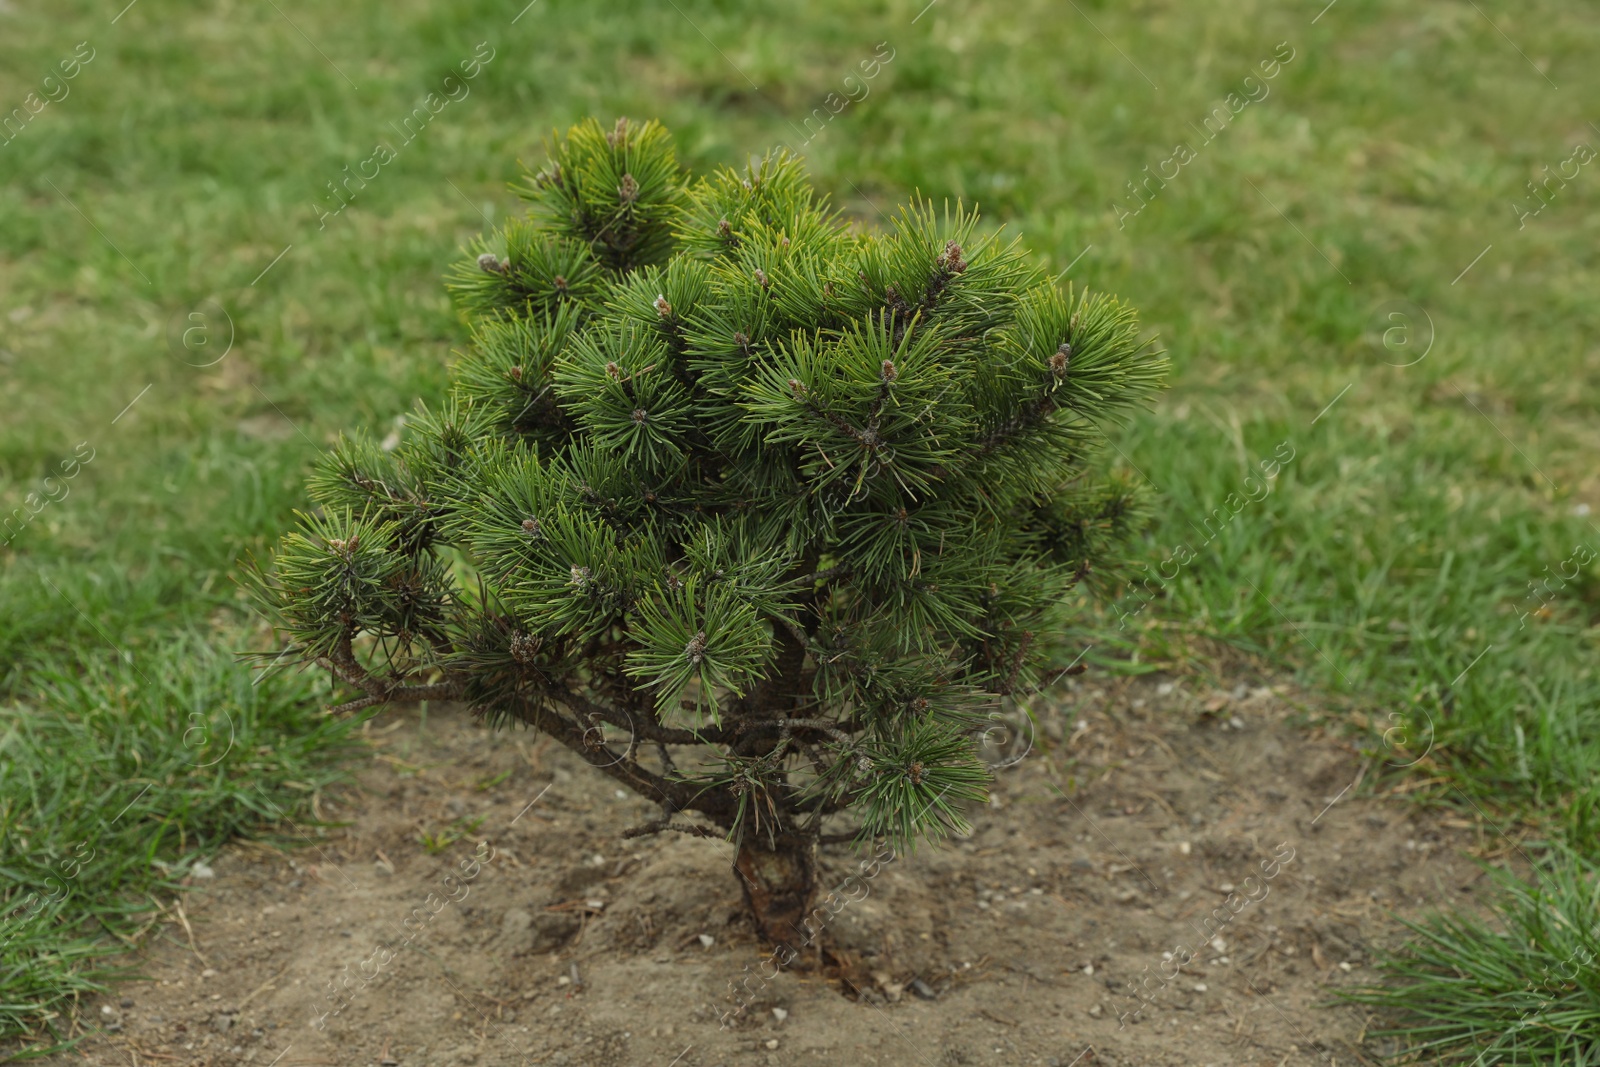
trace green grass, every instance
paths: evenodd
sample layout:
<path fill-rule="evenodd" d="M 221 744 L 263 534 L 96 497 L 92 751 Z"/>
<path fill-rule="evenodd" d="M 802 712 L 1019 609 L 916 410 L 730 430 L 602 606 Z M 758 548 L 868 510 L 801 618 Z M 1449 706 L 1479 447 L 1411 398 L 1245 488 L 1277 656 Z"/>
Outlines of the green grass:
<path fill-rule="evenodd" d="M 1585 141 L 1594 146 L 1600 28 L 1578 2 L 1246 3 L 902 3 L 589 5 L 570 0 L 251 5 L 143 0 L 134 6 L 13 2 L 0 11 L 0 117 L 86 40 L 95 58 L 0 151 L 0 521 L 31 492 L 59 494 L 0 553 L 0 811 L 7 812 L 0 867 L 30 873 L 0 891 L 13 904 L 99 823 L 51 814 L 106 809 L 123 793 L 36 792 L 35 773 L 74 783 L 86 761 L 139 769 L 157 735 L 175 758 L 187 727 L 171 690 L 258 708 L 253 744 L 273 746 L 269 768 L 230 763 L 225 784 L 170 763 L 146 798 L 170 864 L 262 819 L 245 784 L 253 776 L 278 805 L 330 772 L 312 691 L 295 682 L 249 683 L 226 653 L 268 641 L 231 581 L 241 556 L 262 551 L 286 525 L 314 450 L 357 425 L 385 434 L 415 398 L 440 395 L 458 330 L 439 277 L 461 244 L 517 205 L 504 187 L 548 132 L 588 115 L 658 117 L 675 129 L 682 159 L 698 170 L 808 137 L 830 93 L 861 96 L 860 63 L 892 52 L 860 98 L 831 118 L 805 147 L 817 182 L 866 225 L 908 193 L 975 200 L 1078 282 L 1128 296 L 1171 351 L 1176 380 L 1158 409 L 1127 427 L 1111 456 L 1150 479 L 1161 517 L 1141 553 L 1154 569 L 1186 543 L 1194 555 L 1091 659 L 1190 660 L 1201 636 L 1260 650 L 1301 669 L 1356 720 L 1406 714 L 1422 768 L 1499 814 L 1530 817 L 1594 857 L 1600 741 L 1595 665 L 1600 569 L 1587 564 L 1522 625 L 1530 584 L 1600 538 L 1579 505 L 1600 509 L 1596 271 L 1600 169 L 1587 164 L 1521 229 L 1512 204 Z M 165 882 L 133 840 L 113 831 L 64 904 L 3 953 L 0 1030 L 38 1026 L 119 942 L 90 923 L 95 907 L 124 935 Z M 409 145 L 392 128 L 484 40 L 496 55 Z M 1373 343 L 1374 309 L 1395 298 L 1424 308 L 1435 334 L 1425 359 Z M 1295 56 L 1209 145 L 1193 128 L 1283 43 Z M 1111 205 L 1182 141 L 1197 153 L 1122 229 Z M 1296 451 L 1267 496 L 1221 524 L 1216 512 L 1282 440 Z M 381 140 L 397 155 L 321 229 L 328 188 Z M 213 346 L 226 334 L 233 347 L 214 365 L 168 342 L 203 307 Z M 69 482 L 43 484 L 83 441 L 95 455 Z"/>
<path fill-rule="evenodd" d="M 0 759 L 8 776 L 0 800 L 0 873 L 8 890 L 0 916 L 0 1033 L 12 1035 L 43 1024 L 58 1036 L 67 1028 L 55 1020 L 117 971 L 105 959 L 108 949 L 133 939 L 196 862 L 233 836 L 280 825 L 286 837 L 297 835 L 310 795 L 336 778 L 352 720 L 340 722 L 319 715 L 314 690 L 301 676 L 254 678 L 231 657 L 196 635 L 163 641 L 154 652 L 136 657 L 91 653 L 38 664 L 29 675 L 30 695 L 1 708 Z"/>
<path fill-rule="evenodd" d="M 1568 857 L 1534 888 L 1495 869 L 1490 872 L 1504 892 L 1492 924 L 1470 917 L 1443 915 L 1407 925 L 1416 936 L 1409 950 L 1383 967 L 1390 984 L 1353 990 L 1344 999 L 1385 1008 L 1398 1005 L 1408 1011 L 1409 1024 L 1379 1035 L 1400 1038 L 1416 1053 L 1438 1057 L 1443 1062 L 1591 1067 L 1600 1062 L 1600 934 L 1592 923 L 1600 905 L 1600 870 L 1580 858 Z"/>

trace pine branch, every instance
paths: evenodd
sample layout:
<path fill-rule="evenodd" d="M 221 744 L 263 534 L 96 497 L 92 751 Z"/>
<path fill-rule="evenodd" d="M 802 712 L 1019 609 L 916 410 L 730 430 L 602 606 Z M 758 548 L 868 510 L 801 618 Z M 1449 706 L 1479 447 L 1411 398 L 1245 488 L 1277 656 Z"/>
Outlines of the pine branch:
<path fill-rule="evenodd" d="M 642 795 L 660 804 L 671 804 L 675 810 L 697 810 L 716 821 L 729 818 L 733 801 L 724 793 L 712 790 L 695 791 L 690 783 L 670 780 L 645 769 L 626 753 L 619 754 L 604 744 L 595 744 L 587 741 L 587 732 L 576 723 L 557 714 L 543 703 L 519 700 L 509 704 L 507 710 L 512 716 L 554 738 L 592 766 Z M 567 705 L 580 713 L 593 705 L 575 694 L 564 693 L 551 696 L 553 701 Z"/>
<path fill-rule="evenodd" d="M 671 824 L 665 820 L 648 823 L 621 831 L 620 836 L 625 839 L 644 837 L 663 832 L 677 832 L 701 838 L 720 839 L 724 836 L 709 828 L 696 825 Z"/>
<path fill-rule="evenodd" d="M 440 701 L 457 699 L 460 695 L 460 686 L 452 681 L 425 685 L 407 686 L 399 685 L 386 688 L 381 692 L 369 694 L 358 699 L 327 708 L 331 714 L 340 714 L 389 703 L 417 703 L 436 700 Z"/>

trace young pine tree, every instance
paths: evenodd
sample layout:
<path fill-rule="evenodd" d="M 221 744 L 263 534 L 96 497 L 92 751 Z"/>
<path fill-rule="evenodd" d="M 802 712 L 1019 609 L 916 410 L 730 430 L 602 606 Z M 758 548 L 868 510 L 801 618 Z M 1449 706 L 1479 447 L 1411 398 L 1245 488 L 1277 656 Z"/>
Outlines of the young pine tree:
<path fill-rule="evenodd" d="M 690 183 L 662 126 L 588 121 L 552 144 L 549 166 L 514 185 L 532 211 L 483 239 L 448 281 L 472 335 L 449 398 L 412 416 L 405 441 L 388 452 L 358 434 L 331 451 L 308 487 L 320 507 L 286 538 L 258 584 L 300 661 L 326 668 L 353 696 L 335 712 L 394 702 L 459 699 L 494 722 L 522 721 L 660 807 L 660 819 L 629 834 L 675 829 L 729 835 L 756 930 L 775 944 L 805 944 L 823 820 L 839 814 L 862 842 L 885 836 L 900 843 L 962 827 L 961 807 L 986 795 L 977 737 L 1004 698 L 1042 684 L 1047 645 L 1070 611 L 1069 594 L 1137 523 L 1130 486 L 1089 476 L 1085 463 L 1101 423 L 1158 389 L 1166 363 L 1141 336 L 1134 311 L 1108 295 L 1063 292 L 1018 248 L 979 230 L 975 213 L 909 206 L 886 235 L 852 228 L 812 190 L 797 160 L 782 154 Z"/>

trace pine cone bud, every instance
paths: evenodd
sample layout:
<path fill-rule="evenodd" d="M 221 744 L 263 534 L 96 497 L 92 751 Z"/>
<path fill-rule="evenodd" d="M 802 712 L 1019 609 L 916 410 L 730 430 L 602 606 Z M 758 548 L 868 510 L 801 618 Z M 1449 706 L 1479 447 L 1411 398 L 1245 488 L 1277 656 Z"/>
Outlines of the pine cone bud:
<path fill-rule="evenodd" d="M 665 299 L 663 294 L 658 294 L 653 303 L 658 315 L 662 319 L 667 319 L 671 317 L 673 313 L 672 305 Z"/>
<path fill-rule="evenodd" d="M 542 535 L 542 528 L 538 519 L 529 517 L 522 520 L 521 527 L 525 534 L 532 538 L 536 538 Z"/>
<path fill-rule="evenodd" d="M 719 220 L 717 227 L 717 232 L 719 237 L 726 239 L 731 236 L 731 226 L 729 220 L 724 217 Z"/>
<path fill-rule="evenodd" d="M 924 771 L 924 765 L 919 761 L 913 761 L 908 770 L 908 775 L 913 785 L 920 785 L 921 783 Z"/>
<path fill-rule="evenodd" d="M 697 632 L 685 646 L 685 652 L 691 664 L 697 665 L 703 660 L 707 647 L 706 635 L 703 630 Z"/>
<path fill-rule="evenodd" d="M 512 659 L 520 664 L 526 665 L 533 662 L 542 644 L 541 638 L 518 632 L 512 635 L 509 649 Z"/>
<path fill-rule="evenodd" d="M 794 396 L 798 398 L 804 397 L 807 392 L 806 386 L 797 379 L 789 378 L 788 384 Z"/>
<path fill-rule="evenodd" d="M 619 202 L 625 205 L 634 203 L 637 199 L 639 192 L 639 185 L 630 172 L 623 175 L 618 188 Z"/>
<path fill-rule="evenodd" d="M 632 419 L 637 424 L 643 424 L 648 420 L 647 412 L 643 409 L 635 409 L 632 413 Z"/>
<path fill-rule="evenodd" d="M 604 368 L 608 377 L 613 380 L 619 380 L 621 375 L 621 370 L 617 363 L 613 361 L 608 361 Z"/>
<path fill-rule="evenodd" d="M 1055 377 L 1060 379 L 1065 377 L 1070 363 L 1070 358 L 1072 351 L 1070 344 L 1062 343 L 1050 358 L 1049 363 L 1050 368 Z"/>
<path fill-rule="evenodd" d="M 574 564 L 570 567 L 570 579 L 569 584 L 580 589 L 587 585 L 592 575 L 591 569 Z"/>
<path fill-rule="evenodd" d="M 612 131 L 606 134 L 607 142 L 614 148 L 626 145 L 629 128 L 629 120 L 625 117 L 619 117 Z"/>
<path fill-rule="evenodd" d="M 750 341 L 748 336 L 741 331 L 736 331 L 733 336 L 734 343 L 742 355 L 747 357 L 751 355 Z"/>
<path fill-rule="evenodd" d="M 962 257 L 962 249 L 956 241 L 950 239 L 938 260 L 938 265 L 953 274 L 960 274 L 967 269 L 968 264 Z"/>
<path fill-rule="evenodd" d="M 523 376 L 523 368 L 520 366 L 512 366 L 508 373 L 513 380 L 520 382 Z"/>
<path fill-rule="evenodd" d="M 882 360 L 881 373 L 882 380 L 886 383 L 894 382 L 897 378 L 897 370 L 893 362 L 889 360 Z"/>
<path fill-rule="evenodd" d="M 764 290 L 770 288 L 770 280 L 766 274 L 761 269 L 757 268 L 754 272 L 754 277 Z"/>
<path fill-rule="evenodd" d="M 491 252 L 483 252 L 477 259 L 477 263 L 480 269 L 488 273 L 505 274 L 509 267 L 509 262 L 501 259 Z"/>
<path fill-rule="evenodd" d="M 569 284 L 566 278 L 561 275 L 556 275 L 552 283 L 559 293 L 566 294 L 569 288 Z"/>

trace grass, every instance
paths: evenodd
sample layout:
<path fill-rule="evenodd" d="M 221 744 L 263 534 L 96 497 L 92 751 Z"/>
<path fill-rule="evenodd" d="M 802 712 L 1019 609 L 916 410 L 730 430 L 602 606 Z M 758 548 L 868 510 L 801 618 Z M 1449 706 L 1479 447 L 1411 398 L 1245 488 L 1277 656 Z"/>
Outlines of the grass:
<path fill-rule="evenodd" d="M 30 674 L 31 694 L 5 707 L 0 753 L 8 777 L 0 799 L 0 872 L 8 889 L 0 919 L 0 1033 L 13 1035 L 43 1026 L 60 1035 L 69 1029 L 61 1017 L 118 971 L 106 959 L 109 948 L 134 942 L 199 862 L 235 835 L 277 826 L 288 836 L 297 834 L 311 795 L 337 777 L 351 721 L 338 722 L 318 715 L 314 688 L 297 676 L 252 679 L 228 654 L 193 635 L 163 641 L 154 652 L 134 658 L 94 654 L 39 663 Z"/>
<path fill-rule="evenodd" d="M 1600 144 L 1584 105 L 1600 91 L 1596 26 L 1581 4 L 1374 0 L 1230 5 L 911 2 L 582 4 L 570 0 L 248 5 L 182 0 L 31 6 L 17 0 L 0 10 L 0 117 L 38 91 L 57 96 L 0 148 L 0 517 L 38 510 L 0 552 L 0 803 L 6 904 L 14 910 L 85 839 L 97 850 L 67 898 L 3 950 L 0 1032 L 37 1028 L 93 977 L 188 860 L 272 811 L 325 781 L 343 736 L 318 719 L 310 681 L 250 682 L 227 654 L 267 641 L 231 581 L 241 556 L 261 552 L 286 525 L 315 450 L 356 425 L 387 433 L 415 398 L 440 395 L 458 334 L 439 276 L 460 245 L 516 205 L 504 186 L 548 131 L 590 114 L 662 118 L 697 170 L 802 141 L 817 182 L 866 225 L 907 193 L 975 200 L 1076 281 L 1131 298 L 1173 356 L 1176 380 L 1158 408 L 1125 428 L 1111 456 L 1151 482 L 1162 516 L 1141 551 L 1156 577 L 1108 611 L 1101 666 L 1184 660 L 1197 634 L 1263 651 L 1301 670 L 1358 722 L 1405 717 L 1411 753 L 1449 801 L 1526 819 L 1593 859 L 1600 746 L 1595 666 L 1600 569 L 1574 563 L 1576 545 L 1600 552 L 1595 420 L 1599 170 L 1573 161 L 1576 143 Z M 187 708 L 252 708 L 251 748 L 202 774 L 182 760 Z M 470 86 L 409 141 L 394 128 L 484 41 L 495 51 Z M 338 215 L 329 188 L 382 142 L 396 154 Z M 1246 501 L 1245 477 L 1285 441 L 1294 451 L 1263 500 Z M 109 831 L 96 821 L 145 777 L 155 786 Z M 1200 126 L 1231 91 L 1249 100 L 1219 133 Z M 65 86 L 43 79 L 75 53 L 93 56 Z M 1446 943 L 1468 970 L 1485 932 Z M 1293 53 L 1270 81 L 1258 79 L 1283 42 Z M 1415 1012 L 1441 986 L 1393 1002 Z M 81 442 L 94 458 L 62 475 Z M 1195 157 L 1172 171 L 1178 141 Z"/>
<path fill-rule="evenodd" d="M 1391 983 L 1352 991 L 1345 999 L 1385 1008 L 1400 1007 L 1408 1011 L 1408 1024 L 1378 1035 L 1402 1039 L 1415 1054 L 1438 1056 L 1446 1062 L 1593 1067 L 1600 1059 L 1600 935 L 1592 923 L 1600 903 L 1600 870 L 1580 857 L 1567 857 L 1568 861 L 1552 868 L 1536 888 L 1496 870 L 1491 871 L 1503 892 L 1492 924 L 1472 917 L 1442 916 L 1408 926 L 1416 936 L 1407 951 L 1384 966 Z"/>

